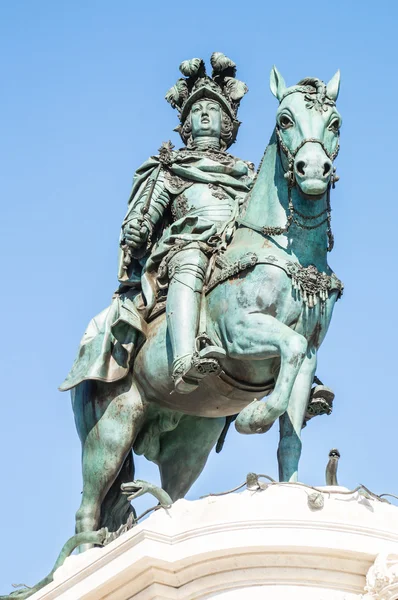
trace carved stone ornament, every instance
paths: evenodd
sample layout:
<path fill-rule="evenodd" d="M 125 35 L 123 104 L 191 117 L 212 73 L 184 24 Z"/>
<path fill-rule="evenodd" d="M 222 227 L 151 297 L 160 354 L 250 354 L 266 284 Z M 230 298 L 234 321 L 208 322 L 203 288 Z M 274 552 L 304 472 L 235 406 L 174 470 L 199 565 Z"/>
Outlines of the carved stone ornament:
<path fill-rule="evenodd" d="M 319 492 L 314 492 L 308 496 L 308 506 L 313 510 L 321 510 L 324 506 L 324 499 L 323 495 Z"/>
<path fill-rule="evenodd" d="M 398 554 L 379 554 L 376 559 L 374 564 L 370 569 L 367 574 L 365 590 L 366 594 L 362 596 L 363 600 L 398 600 Z"/>

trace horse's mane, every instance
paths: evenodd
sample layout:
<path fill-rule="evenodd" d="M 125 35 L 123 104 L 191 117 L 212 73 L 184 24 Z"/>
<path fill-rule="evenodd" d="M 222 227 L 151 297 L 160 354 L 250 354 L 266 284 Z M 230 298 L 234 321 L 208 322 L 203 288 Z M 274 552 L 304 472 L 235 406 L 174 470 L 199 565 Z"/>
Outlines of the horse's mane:
<path fill-rule="evenodd" d="M 318 78 L 310 77 L 308 77 L 301 80 L 296 84 L 299 86 L 309 86 L 313 87 L 317 90 L 320 85 L 325 86 L 324 82 Z"/>
<path fill-rule="evenodd" d="M 318 78 L 309 77 L 303 79 L 299 81 L 297 85 L 306 87 L 313 88 L 313 92 L 309 92 L 311 95 L 316 94 L 316 99 L 318 103 L 322 106 L 326 100 L 327 94 L 327 86 L 323 81 Z"/>

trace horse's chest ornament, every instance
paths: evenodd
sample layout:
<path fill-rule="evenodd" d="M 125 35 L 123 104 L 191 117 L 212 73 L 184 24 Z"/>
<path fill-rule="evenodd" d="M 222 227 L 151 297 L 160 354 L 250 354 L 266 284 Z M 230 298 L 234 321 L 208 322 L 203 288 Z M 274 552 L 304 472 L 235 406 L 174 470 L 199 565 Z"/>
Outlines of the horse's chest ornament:
<path fill-rule="evenodd" d="M 311 309 L 316 305 L 319 297 L 322 304 L 327 300 L 329 293 L 332 289 L 337 289 L 340 297 L 343 292 L 343 284 L 334 274 L 330 276 L 325 273 L 319 272 L 315 266 L 311 265 L 304 267 L 296 262 L 288 262 L 286 265 L 287 272 L 292 278 L 293 289 L 300 291 L 303 302 Z"/>
<path fill-rule="evenodd" d="M 292 285 L 293 289 L 299 292 L 302 300 L 309 308 L 314 308 L 320 300 L 322 309 L 331 291 L 337 291 L 339 299 L 343 293 L 344 285 L 333 272 L 331 275 L 321 272 L 313 265 L 304 268 L 300 263 L 286 260 L 275 255 L 248 252 L 231 264 L 219 257 L 216 261 L 216 272 L 212 277 L 206 288 L 206 293 L 221 283 L 259 264 L 268 264 L 283 269 L 292 280 Z M 217 272 L 217 265 L 219 269 Z"/>

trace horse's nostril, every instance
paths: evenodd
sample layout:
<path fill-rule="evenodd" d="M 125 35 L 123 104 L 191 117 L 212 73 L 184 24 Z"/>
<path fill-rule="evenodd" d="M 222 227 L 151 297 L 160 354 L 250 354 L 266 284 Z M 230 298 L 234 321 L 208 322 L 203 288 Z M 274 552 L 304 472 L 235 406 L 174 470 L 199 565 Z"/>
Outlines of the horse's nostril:
<path fill-rule="evenodd" d="M 332 166 L 330 162 L 325 162 L 324 164 L 324 168 L 323 175 L 326 176 L 330 173 L 331 169 Z"/>
<path fill-rule="evenodd" d="M 305 168 L 306 164 L 305 162 L 301 160 L 296 163 L 296 169 L 299 174 L 303 176 L 305 175 Z"/>

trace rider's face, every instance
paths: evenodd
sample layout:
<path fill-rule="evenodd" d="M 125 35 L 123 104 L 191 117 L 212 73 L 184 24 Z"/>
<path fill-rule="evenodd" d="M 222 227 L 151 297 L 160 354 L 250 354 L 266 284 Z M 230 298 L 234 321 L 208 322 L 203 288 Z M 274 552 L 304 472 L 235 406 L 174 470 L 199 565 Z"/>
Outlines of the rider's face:
<path fill-rule="evenodd" d="M 191 119 L 192 135 L 193 139 L 204 136 L 208 136 L 220 138 L 221 132 L 221 122 L 222 118 L 221 109 L 218 103 L 210 100 L 204 100 L 195 103 L 192 107 L 191 112 Z"/>

